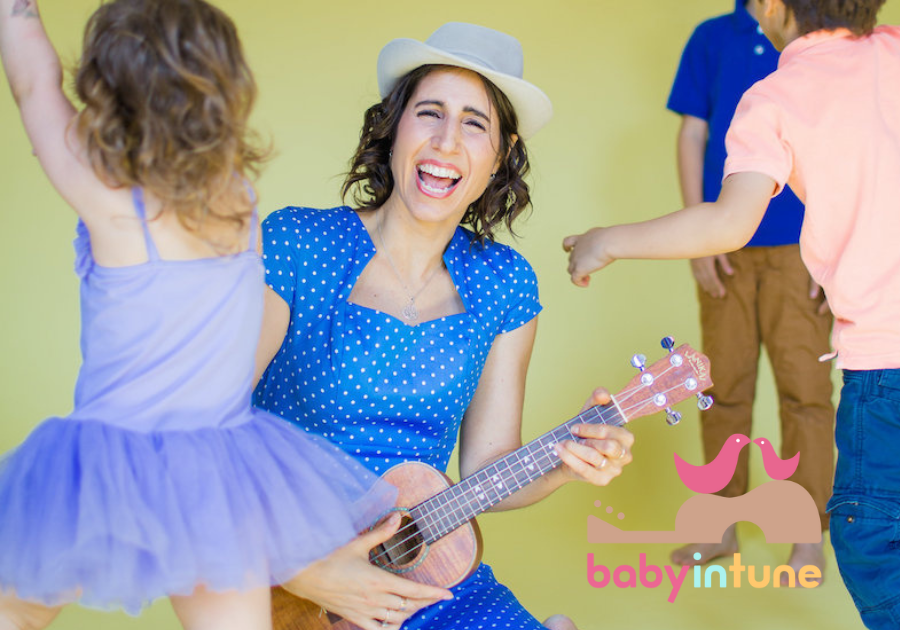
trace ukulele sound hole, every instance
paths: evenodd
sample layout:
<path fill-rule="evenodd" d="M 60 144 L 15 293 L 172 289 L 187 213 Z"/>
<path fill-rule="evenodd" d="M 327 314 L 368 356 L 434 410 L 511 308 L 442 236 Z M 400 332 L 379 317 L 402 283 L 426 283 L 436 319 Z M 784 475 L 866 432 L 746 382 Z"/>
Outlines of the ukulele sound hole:
<path fill-rule="evenodd" d="M 403 573 L 412 570 L 422 562 L 427 552 L 427 546 L 416 524 L 408 514 L 404 514 L 398 531 L 388 540 L 370 549 L 370 561 L 377 566 L 395 573 Z"/>

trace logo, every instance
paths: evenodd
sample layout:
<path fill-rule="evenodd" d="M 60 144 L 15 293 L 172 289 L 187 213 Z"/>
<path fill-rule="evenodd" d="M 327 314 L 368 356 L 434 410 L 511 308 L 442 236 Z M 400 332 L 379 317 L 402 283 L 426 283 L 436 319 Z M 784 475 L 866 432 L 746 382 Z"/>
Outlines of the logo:
<path fill-rule="evenodd" d="M 807 491 L 796 483 L 787 480 L 795 471 L 799 462 L 799 453 L 787 460 L 780 459 L 766 437 L 752 441 L 762 449 L 765 472 L 773 479 L 739 497 L 723 497 L 709 494 L 723 489 L 733 477 L 740 451 L 751 443 L 748 437 L 738 434 L 730 436 L 714 460 L 708 464 L 698 466 L 687 463 L 677 453 L 673 454 L 678 476 L 687 487 L 697 493 L 682 504 L 677 513 L 674 531 L 634 531 L 624 530 L 593 515 L 587 518 L 587 542 L 596 543 L 720 543 L 727 528 L 738 521 L 754 522 L 763 532 L 768 543 L 819 543 L 822 539 L 821 524 L 815 503 Z M 604 588 L 611 583 L 620 588 L 636 588 L 638 581 L 646 588 L 657 588 L 667 577 L 670 587 L 669 602 L 673 604 L 690 568 L 682 565 L 678 574 L 671 566 L 660 567 L 646 564 L 646 554 L 640 553 L 637 567 L 622 565 L 612 569 L 596 564 L 593 552 L 587 555 L 587 580 L 594 588 Z M 816 587 L 821 574 L 817 566 L 808 565 L 795 572 L 792 567 L 783 564 L 772 571 L 766 565 L 758 576 L 756 567 L 742 565 L 740 554 L 735 554 L 733 564 L 728 568 L 735 588 L 741 588 L 745 569 L 748 584 L 752 587 L 779 586 L 781 575 L 786 575 L 789 586 Z M 719 583 L 723 588 L 727 583 L 725 567 L 713 564 L 705 568 L 694 566 L 694 588 L 711 588 L 714 574 L 719 574 Z M 623 520 L 624 514 L 619 512 L 618 519 Z"/>

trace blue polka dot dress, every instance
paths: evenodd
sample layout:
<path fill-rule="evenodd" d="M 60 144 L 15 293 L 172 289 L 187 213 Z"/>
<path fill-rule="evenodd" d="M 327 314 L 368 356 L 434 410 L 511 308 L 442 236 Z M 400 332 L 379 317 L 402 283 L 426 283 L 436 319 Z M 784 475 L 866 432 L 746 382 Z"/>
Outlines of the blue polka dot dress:
<path fill-rule="evenodd" d="M 377 250 L 357 214 L 347 207 L 324 210 L 289 207 L 271 214 L 262 225 L 267 283 L 292 307 L 287 336 L 255 392 L 254 403 L 330 440 L 378 474 L 401 462 L 417 460 L 446 471 L 463 415 L 475 391 L 494 338 L 528 323 L 540 310 L 535 273 L 525 259 L 505 244 L 477 244 L 469 231 L 458 227 L 442 258 L 466 311 L 411 327 L 390 315 L 348 302 L 354 284 Z M 452 589 L 456 599 L 421 610 L 404 624 L 403 629 L 442 629 L 543 628 L 538 621 L 523 608 L 508 589 L 498 583 L 488 565 L 481 565 L 471 577 Z"/>

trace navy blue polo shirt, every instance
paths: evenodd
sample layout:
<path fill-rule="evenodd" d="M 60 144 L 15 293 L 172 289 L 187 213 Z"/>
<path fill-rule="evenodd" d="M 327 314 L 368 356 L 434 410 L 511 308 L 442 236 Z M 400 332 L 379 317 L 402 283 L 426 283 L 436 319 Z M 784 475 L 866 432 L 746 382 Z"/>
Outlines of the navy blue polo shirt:
<path fill-rule="evenodd" d="M 755 83 L 776 69 L 779 55 L 746 9 L 744 0 L 736 0 L 735 12 L 705 21 L 696 28 L 684 50 L 667 105 L 675 113 L 689 115 L 706 120 L 709 126 L 709 138 L 705 154 L 703 191 L 704 201 L 715 201 L 719 195 L 726 157 L 725 136 L 737 106 L 744 92 Z M 771 246 L 798 243 L 804 207 L 788 187 L 773 199 L 757 231 L 748 246 Z"/>

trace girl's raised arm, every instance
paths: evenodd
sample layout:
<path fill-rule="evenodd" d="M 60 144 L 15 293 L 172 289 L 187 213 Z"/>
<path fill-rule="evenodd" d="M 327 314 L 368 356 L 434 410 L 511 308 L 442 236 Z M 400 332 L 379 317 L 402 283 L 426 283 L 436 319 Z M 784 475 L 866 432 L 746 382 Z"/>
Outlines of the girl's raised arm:
<path fill-rule="evenodd" d="M 62 87 L 63 74 L 59 58 L 48 38 L 40 18 L 36 0 L 0 0 L 0 54 L 13 96 L 19 108 L 24 126 L 34 151 L 52 184 L 74 208 L 91 208 L 90 196 L 99 183 L 81 150 L 71 123 L 77 112 L 64 93 Z"/>

